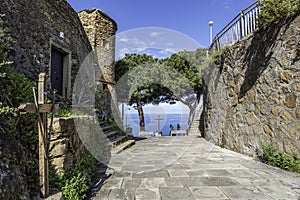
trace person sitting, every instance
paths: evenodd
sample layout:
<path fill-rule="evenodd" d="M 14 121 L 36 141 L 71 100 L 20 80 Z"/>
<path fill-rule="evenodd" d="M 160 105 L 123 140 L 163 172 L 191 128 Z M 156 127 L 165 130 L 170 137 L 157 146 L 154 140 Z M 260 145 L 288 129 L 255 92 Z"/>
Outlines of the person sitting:
<path fill-rule="evenodd" d="M 177 130 L 180 130 L 181 128 L 180 124 L 177 124 Z"/>
<path fill-rule="evenodd" d="M 169 129 L 170 129 L 169 136 L 171 136 L 172 129 L 173 130 L 174 130 L 173 126 L 174 125 L 170 124 Z"/>

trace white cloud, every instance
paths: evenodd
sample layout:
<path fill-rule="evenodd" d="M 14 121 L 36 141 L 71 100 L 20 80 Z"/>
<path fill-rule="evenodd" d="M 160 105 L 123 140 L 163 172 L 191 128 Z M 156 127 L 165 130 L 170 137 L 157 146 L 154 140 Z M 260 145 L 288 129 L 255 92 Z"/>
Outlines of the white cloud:
<path fill-rule="evenodd" d="M 117 42 L 123 42 L 127 43 L 129 40 L 127 37 L 123 36 L 119 37 L 117 37 Z"/>
<path fill-rule="evenodd" d="M 157 37 L 161 35 L 163 33 L 161 32 L 151 32 L 150 35 L 152 37 Z"/>
<path fill-rule="evenodd" d="M 118 59 L 123 56 L 127 53 L 141 53 L 145 51 L 149 50 L 150 54 L 152 52 L 156 55 L 160 53 L 166 55 L 171 53 L 172 54 L 184 49 L 193 50 L 200 46 L 191 38 L 179 32 L 173 30 L 161 28 L 149 27 L 135 29 L 124 32 L 117 35 L 116 46 L 116 58 Z M 154 49 L 157 49 L 157 51 L 152 51 Z"/>

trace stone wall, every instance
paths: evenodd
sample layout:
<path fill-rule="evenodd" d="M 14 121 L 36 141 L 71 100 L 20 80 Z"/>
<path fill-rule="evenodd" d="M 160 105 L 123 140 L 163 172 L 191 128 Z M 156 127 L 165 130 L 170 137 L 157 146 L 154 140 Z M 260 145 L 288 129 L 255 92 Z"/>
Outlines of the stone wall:
<path fill-rule="evenodd" d="M 53 134 L 51 135 L 50 150 L 49 154 L 50 156 L 50 161 L 52 165 L 53 165 L 57 172 L 61 172 L 69 169 L 74 162 L 80 160 L 82 153 L 84 150 L 84 146 L 81 141 L 79 136 L 76 132 L 76 130 L 73 118 L 69 117 L 70 118 L 54 118 L 53 125 Z"/>
<path fill-rule="evenodd" d="M 63 63 L 68 65 L 64 76 L 65 86 L 69 93 L 64 95 L 70 97 L 71 88 L 81 63 L 91 50 L 91 46 L 77 14 L 67 2 L 66 0 L 44 1 L 46 0 L 2 0 L 0 3 L 0 13 L 5 14 L 6 25 L 5 29 L 7 33 L 12 39 L 12 50 L 9 55 L 9 60 L 14 62 L 10 68 L 13 71 L 24 74 L 32 80 L 37 81 L 39 72 L 46 72 L 50 81 L 51 48 L 56 48 L 68 57 L 68 63 Z"/>
<path fill-rule="evenodd" d="M 268 144 L 273 143 L 276 148 L 294 157 L 300 158 L 300 48 L 300 16 L 288 20 L 280 26 L 276 25 L 269 26 L 267 30 L 255 32 L 254 34 L 230 47 L 225 49 L 223 55 L 207 69 L 203 72 L 205 87 L 204 101 L 205 105 L 204 112 L 205 130 L 203 134 L 207 140 L 235 151 L 255 156 L 261 151 L 261 142 Z"/>
<path fill-rule="evenodd" d="M 17 199 L 32 199 L 32 197 L 37 196 L 39 189 L 37 184 L 39 180 L 38 171 L 38 163 L 37 154 L 30 150 L 28 146 L 24 144 L 21 140 L 5 130 L 0 126 L 0 199 L 10 200 Z M 26 137 L 25 134 L 21 137 Z"/>

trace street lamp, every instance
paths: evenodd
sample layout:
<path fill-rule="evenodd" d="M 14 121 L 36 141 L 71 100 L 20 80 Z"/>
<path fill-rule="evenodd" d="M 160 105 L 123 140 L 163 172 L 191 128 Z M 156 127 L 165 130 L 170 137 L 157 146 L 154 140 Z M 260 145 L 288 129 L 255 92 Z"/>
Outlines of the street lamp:
<path fill-rule="evenodd" d="M 212 31 L 213 33 L 213 27 L 212 29 L 214 22 L 213 21 L 209 21 L 210 31 L 210 44 L 212 44 L 212 39 L 213 41 L 212 36 L 213 38 L 212 33 L 213 35 Z"/>

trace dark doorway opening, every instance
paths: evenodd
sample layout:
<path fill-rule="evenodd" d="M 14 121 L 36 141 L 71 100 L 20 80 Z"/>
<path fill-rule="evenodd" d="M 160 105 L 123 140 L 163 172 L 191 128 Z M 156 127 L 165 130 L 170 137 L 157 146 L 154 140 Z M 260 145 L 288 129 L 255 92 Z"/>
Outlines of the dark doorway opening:
<path fill-rule="evenodd" d="M 63 72 L 64 54 L 61 52 L 57 50 L 52 48 L 51 51 L 51 88 L 57 90 L 57 94 L 61 95 L 62 97 L 63 89 Z"/>

